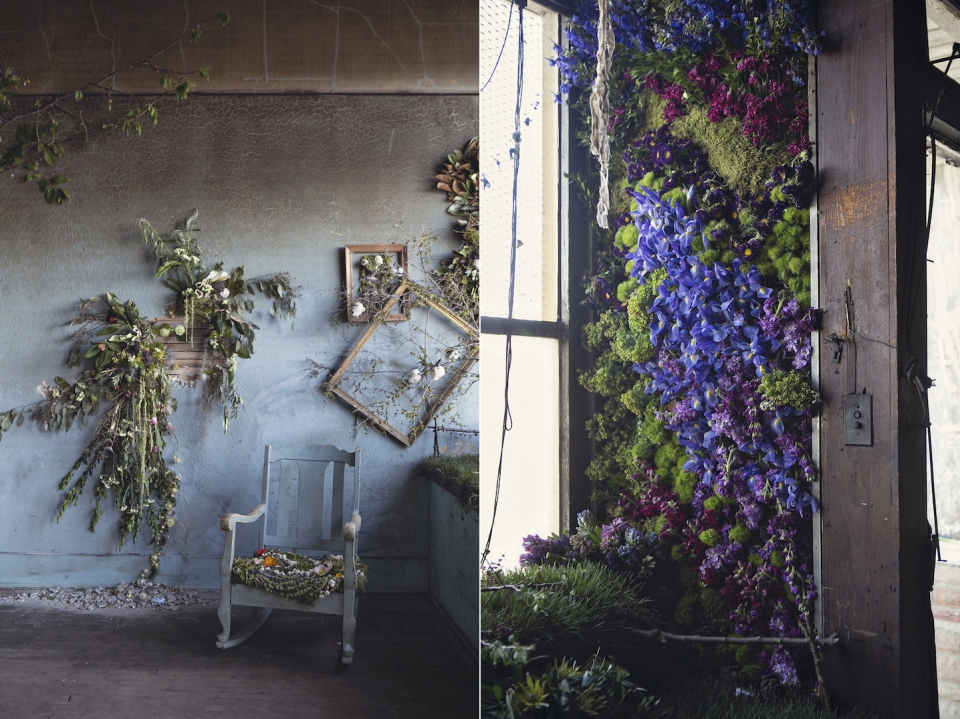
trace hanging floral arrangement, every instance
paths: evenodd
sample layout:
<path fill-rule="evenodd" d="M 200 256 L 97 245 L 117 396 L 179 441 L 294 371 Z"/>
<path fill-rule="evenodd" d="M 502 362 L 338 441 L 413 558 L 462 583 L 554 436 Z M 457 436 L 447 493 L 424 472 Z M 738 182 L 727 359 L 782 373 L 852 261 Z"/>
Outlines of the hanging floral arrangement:
<path fill-rule="evenodd" d="M 243 265 L 227 273 L 220 262 L 209 268 L 204 263 L 203 254 L 195 236 L 198 231 L 196 212 L 177 226 L 172 235 L 164 239 L 145 218 L 139 221 L 144 240 L 152 247 L 158 263 L 157 277 L 177 294 L 174 304 L 175 312 L 182 312 L 184 332 L 192 340 L 195 328 L 201 326 L 210 330 L 205 351 L 224 362 L 206 369 L 207 376 L 218 383 L 223 409 L 224 431 L 228 428 L 230 419 L 236 415 L 243 402 L 234 385 L 237 359 L 248 359 L 254 351 L 255 331 L 260 328 L 245 319 L 245 314 L 254 308 L 253 296 L 260 293 L 272 300 L 270 315 L 294 318 L 296 313 L 296 292 L 289 274 L 285 272 L 245 280 Z"/>
<path fill-rule="evenodd" d="M 159 570 L 160 553 L 176 520 L 175 511 L 181 476 L 168 467 L 164 453 L 169 440 L 177 440 L 171 418 L 178 405 L 171 392 L 171 361 L 163 341 L 171 335 L 190 338 L 201 321 L 210 328 L 205 350 L 220 361 L 206 371 L 219 385 L 224 405 L 224 429 L 242 402 L 234 384 L 236 361 L 251 356 L 256 326 L 243 318 L 254 306 L 252 295 L 260 292 L 274 299 L 271 313 L 294 317 L 296 292 L 286 272 L 244 282 L 242 266 L 227 274 L 219 263 L 212 268 L 205 267 L 194 235 L 196 212 L 165 240 L 144 220 L 140 220 L 145 239 L 152 244 L 160 265 L 157 275 L 178 295 L 173 305 L 185 314 L 183 325 L 143 317 L 133 301 L 124 302 L 112 293 L 81 302 L 78 317 L 70 323 L 77 328 L 67 365 L 81 368 L 73 382 L 57 376 L 52 385 L 44 382 L 36 389 L 42 398 L 35 403 L 0 413 L 0 435 L 29 418 L 45 430 L 69 430 L 76 424 L 82 427 L 96 417 L 93 437 L 59 485 L 64 494 L 57 521 L 70 506 L 76 506 L 82 493 L 91 483 L 96 499 L 89 526 L 93 532 L 103 512 L 103 500 L 111 493 L 119 514 L 118 527 L 121 548 L 128 535 L 136 541 L 145 522 L 150 529 L 152 543 L 156 549 L 142 575 L 153 577 Z"/>

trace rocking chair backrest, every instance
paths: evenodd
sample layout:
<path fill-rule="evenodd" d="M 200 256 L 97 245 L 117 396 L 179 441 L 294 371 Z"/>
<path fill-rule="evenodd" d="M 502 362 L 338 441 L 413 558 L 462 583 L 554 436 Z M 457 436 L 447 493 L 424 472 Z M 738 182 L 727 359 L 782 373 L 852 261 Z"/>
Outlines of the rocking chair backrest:
<path fill-rule="evenodd" d="M 342 551 L 344 547 L 342 534 L 345 518 L 349 520 L 350 510 L 359 511 L 360 482 L 360 450 L 351 453 L 330 445 L 303 445 L 272 449 L 268 444 L 265 449 L 263 477 L 263 502 L 267 507 L 266 519 L 260 525 L 260 547 L 297 549 L 300 553 Z M 353 496 L 345 503 L 345 469 L 347 465 L 353 467 Z"/>

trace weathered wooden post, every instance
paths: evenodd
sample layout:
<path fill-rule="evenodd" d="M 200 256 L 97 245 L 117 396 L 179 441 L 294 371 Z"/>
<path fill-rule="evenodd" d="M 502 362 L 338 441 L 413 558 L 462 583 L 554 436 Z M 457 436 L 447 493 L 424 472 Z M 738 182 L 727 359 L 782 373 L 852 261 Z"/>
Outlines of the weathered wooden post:
<path fill-rule="evenodd" d="M 923 81 L 927 57 L 924 3 L 906 0 L 820 0 L 818 25 L 827 32 L 826 49 L 817 60 L 815 126 L 820 182 L 817 228 L 819 304 L 826 311 L 820 341 L 821 434 L 820 620 L 823 635 L 838 633 L 843 645 L 825 652 L 825 670 L 830 694 L 842 704 L 863 706 L 885 718 L 917 719 L 938 716 L 929 579 L 930 539 L 927 522 L 923 414 L 918 393 L 903 371 L 912 358 L 922 374 L 926 364 L 924 211 L 925 189 L 924 158 Z"/>

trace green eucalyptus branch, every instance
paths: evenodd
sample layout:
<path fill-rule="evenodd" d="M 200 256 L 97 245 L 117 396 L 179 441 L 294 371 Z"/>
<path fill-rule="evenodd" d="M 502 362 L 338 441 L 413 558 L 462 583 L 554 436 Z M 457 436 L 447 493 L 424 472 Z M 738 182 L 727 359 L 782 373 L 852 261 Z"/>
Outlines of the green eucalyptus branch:
<path fill-rule="evenodd" d="M 195 89 L 194 77 L 209 80 L 209 67 L 179 73 L 158 63 L 157 59 L 189 36 L 190 42 L 199 42 L 204 26 L 217 22 L 224 26 L 230 20 L 229 13 L 221 12 L 217 16 L 196 23 L 179 35 L 168 45 L 148 58 L 131 63 L 68 93 L 57 95 L 47 100 L 35 99 L 32 109 L 18 112 L 16 98 L 20 90 L 29 84 L 29 80 L 17 75 L 11 66 L 0 71 L 0 171 L 11 168 L 21 169 L 24 181 L 35 182 L 47 203 L 61 204 L 72 197 L 65 186 L 70 180 L 62 171 L 68 146 L 89 141 L 92 137 L 114 132 L 139 137 L 147 125 L 156 126 L 159 119 L 158 102 L 168 96 L 183 100 Z M 118 91 L 115 86 L 118 77 L 134 69 L 148 69 L 156 74 L 161 91 L 145 102 L 138 94 Z M 85 119 L 84 110 L 89 110 L 89 104 L 82 105 L 86 95 L 102 100 L 101 113 Z M 121 97 L 132 106 L 114 101 Z"/>

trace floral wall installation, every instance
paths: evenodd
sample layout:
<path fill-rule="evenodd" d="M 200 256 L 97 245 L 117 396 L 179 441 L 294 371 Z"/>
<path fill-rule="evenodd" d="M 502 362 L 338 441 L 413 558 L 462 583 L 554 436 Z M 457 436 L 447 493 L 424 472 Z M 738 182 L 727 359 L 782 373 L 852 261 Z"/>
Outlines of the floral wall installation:
<path fill-rule="evenodd" d="M 813 632 L 812 514 L 818 510 L 815 487 L 818 477 L 811 459 L 811 424 L 818 397 L 810 382 L 811 334 L 819 317 L 810 298 L 809 203 L 816 188 L 807 129 L 807 57 L 820 51 L 811 6 L 807 1 L 726 3 L 713 0 L 611 0 L 611 14 L 616 42 L 610 77 L 610 114 L 607 127 L 616 161 L 611 166 L 611 231 L 601 231 L 594 266 L 581 277 L 597 320 L 585 328 L 585 341 L 597 359 L 580 380 L 600 397 L 601 409 L 588 427 L 599 448 L 589 474 L 608 523 L 583 519 L 579 531 L 559 538 L 528 537 L 525 563 L 570 562 L 592 557 L 617 570 L 650 574 L 652 562 L 675 566 L 660 580 L 677 584 L 666 618 L 683 630 L 800 638 Z M 554 58 L 571 104 L 586 105 L 596 62 L 597 3 L 581 0 L 565 29 L 567 44 Z M 745 676 L 773 678 L 784 684 L 814 683 L 807 650 L 741 648 L 735 656 Z M 592 196 L 593 180 L 574 178 Z"/>

